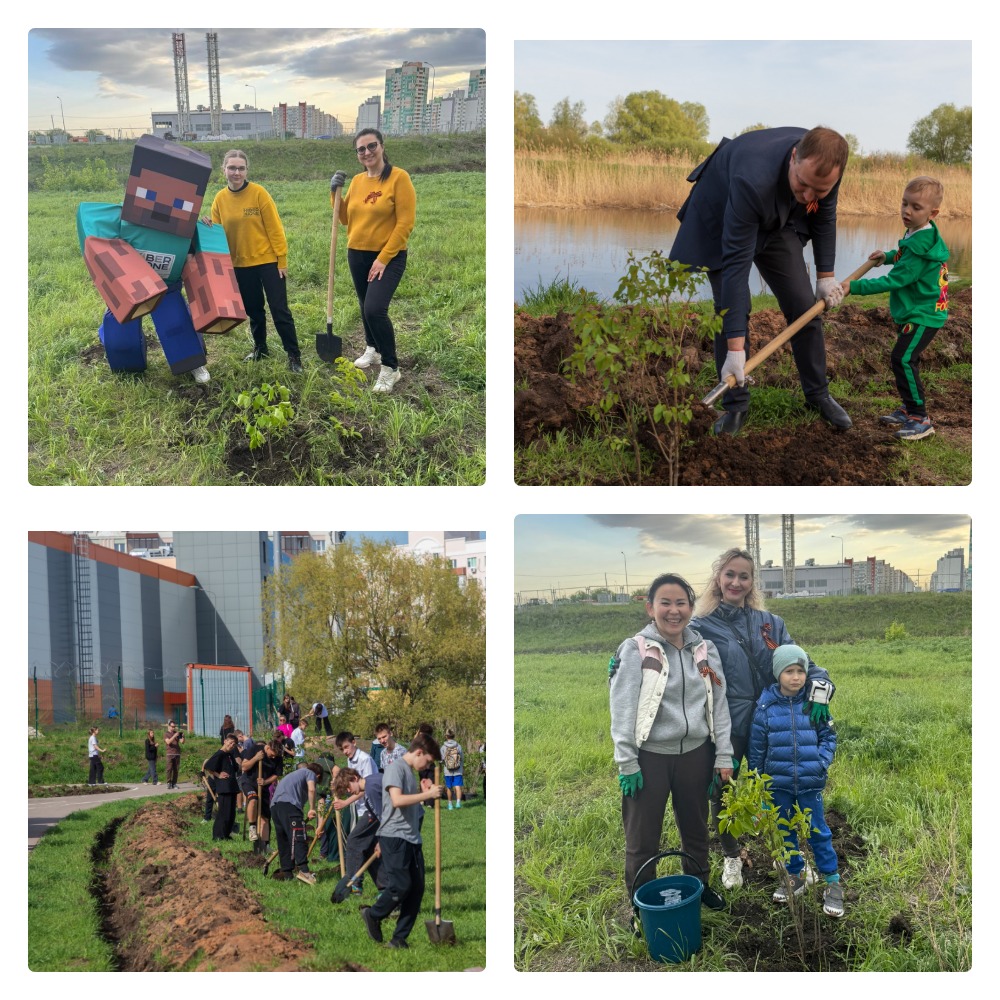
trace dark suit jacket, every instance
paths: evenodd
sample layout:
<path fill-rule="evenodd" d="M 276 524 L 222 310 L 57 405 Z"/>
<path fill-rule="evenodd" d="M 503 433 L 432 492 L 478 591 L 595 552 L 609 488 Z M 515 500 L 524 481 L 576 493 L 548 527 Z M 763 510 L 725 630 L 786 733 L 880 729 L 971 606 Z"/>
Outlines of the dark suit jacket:
<path fill-rule="evenodd" d="M 744 331 L 750 308 L 749 274 L 751 265 L 770 235 L 789 224 L 799 235 L 802 245 L 812 239 L 816 270 L 833 272 L 835 257 L 836 213 L 839 181 L 812 214 L 794 200 L 787 178 L 791 152 L 807 129 L 788 127 L 749 132 L 732 140 L 724 139 L 708 159 L 688 177 L 696 183 L 677 216 L 682 222 L 669 256 L 685 264 L 723 272 L 720 308 L 728 310 L 723 322 L 723 333 L 730 336 Z"/>

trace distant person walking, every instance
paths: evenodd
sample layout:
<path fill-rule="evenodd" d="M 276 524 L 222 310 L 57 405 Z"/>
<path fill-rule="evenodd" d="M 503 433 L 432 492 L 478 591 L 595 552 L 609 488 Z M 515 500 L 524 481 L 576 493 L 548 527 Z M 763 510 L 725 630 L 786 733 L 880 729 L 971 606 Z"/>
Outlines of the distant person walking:
<path fill-rule="evenodd" d="M 444 764 L 444 779 L 449 810 L 461 808 L 464 782 L 464 754 L 461 745 L 456 741 L 454 731 L 449 728 L 446 732 L 446 740 L 441 746 L 441 758 Z M 453 792 L 455 801 L 453 806 Z"/>
<path fill-rule="evenodd" d="M 98 743 L 99 728 L 92 726 L 88 742 L 89 769 L 88 785 L 105 785 L 103 762 L 100 754 L 106 752 Z"/>
<path fill-rule="evenodd" d="M 158 746 L 154 731 L 149 729 L 145 741 L 145 758 L 147 761 L 147 771 L 146 776 L 142 779 L 142 783 L 150 782 L 154 785 L 158 784 L 158 779 L 156 770 L 156 766 L 158 754 Z"/>
<path fill-rule="evenodd" d="M 179 765 L 181 754 L 180 746 L 184 743 L 184 734 L 178 728 L 175 722 L 171 720 L 167 725 L 167 729 L 165 737 L 167 766 L 167 788 L 177 788 Z"/>

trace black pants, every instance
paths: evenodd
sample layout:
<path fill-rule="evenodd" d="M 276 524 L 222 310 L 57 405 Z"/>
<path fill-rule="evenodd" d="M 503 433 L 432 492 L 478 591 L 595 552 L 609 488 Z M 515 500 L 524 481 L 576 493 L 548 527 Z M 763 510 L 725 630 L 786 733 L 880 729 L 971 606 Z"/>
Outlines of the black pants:
<path fill-rule="evenodd" d="M 267 356 L 265 296 L 279 337 L 290 359 L 300 360 L 300 351 L 293 318 L 287 303 L 287 290 L 286 279 L 279 274 L 277 262 L 247 267 L 234 268 L 238 286 L 249 321 L 256 353 L 261 356 Z"/>
<path fill-rule="evenodd" d="M 315 716 L 315 727 L 318 735 L 323 730 L 327 736 L 334 736 L 333 731 L 328 717 L 323 717 Z"/>
<path fill-rule="evenodd" d="M 387 887 L 379 895 L 371 908 L 371 915 L 378 920 L 383 920 L 398 906 L 400 911 L 392 937 L 396 941 L 405 941 L 412 929 L 419 914 L 425 886 L 424 862 L 421 844 L 415 844 L 398 838 L 380 837 L 382 874 Z"/>
<path fill-rule="evenodd" d="M 348 262 L 360 307 L 367 346 L 374 347 L 381 356 L 381 365 L 394 369 L 398 368 L 394 328 L 388 314 L 389 304 L 402 278 L 406 265 L 407 251 L 402 251 L 388 263 L 380 279 L 369 282 L 368 275 L 371 267 L 378 256 L 378 252 L 348 249 Z"/>
<path fill-rule="evenodd" d="M 94 755 L 89 758 L 89 774 L 88 783 L 92 785 L 104 783 L 104 771 L 102 759 L 99 755 Z"/>
<path fill-rule="evenodd" d="M 740 855 L 740 848 L 737 840 L 730 832 L 720 833 L 719 837 L 725 857 L 734 858 Z M 742 763 L 749 737 L 749 728 L 747 733 L 742 735 L 732 731 L 731 738 L 733 749 L 733 758 Z M 721 785 L 715 791 L 710 801 L 712 822 L 713 827 L 717 829 L 718 823 L 718 816 L 722 803 L 722 789 Z"/>
<path fill-rule="evenodd" d="M 302 809 L 291 803 L 280 802 L 271 806 L 271 810 L 276 837 L 281 871 L 291 873 L 293 866 L 308 872 L 307 850 L 304 819 Z"/>
<path fill-rule="evenodd" d="M 218 800 L 216 816 L 213 828 L 213 840 L 223 840 L 229 838 L 235 825 L 236 809 L 236 793 L 218 791 L 217 796 Z"/>
<path fill-rule="evenodd" d="M 352 829 L 345 842 L 345 862 L 348 875 L 353 876 L 373 854 L 378 838 L 379 820 L 366 812 Z M 385 888 L 379 876 L 381 866 L 380 859 L 375 859 L 366 871 L 378 888 Z M 361 887 L 365 878 L 363 874 L 356 884 Z"/>
<path fill-rule="evenodd" d="M 923 384 L 920 378 L 920 358 L 922 353 L 937 333 L 937 328 L 930 328 L 909 323 L 897 326 L 897 339 L 891 355 L 891 365 L 897 387 L 904 407 L 909 415 L 923 417 L 927 415 Z"/>
<path fill-rule="evenodd" d="M 622 796 L 622 812 L 626 846 L 625 877 L 627 892 L 634 892 L 633 888 L 655 878 L 654 864 L 643 870 L 641 880 L 636 883 L 636 877 L 643 864 L 658 853 L 667 801 L 671 800 L 674 818 L 680 835 L 681 849 L 694 859 L 694 864 L 686 858 L 681 859 L 684 873 L 707 880 L 709 869 L 708 800 L 707 791 L 713 770 L 714 752 L 712 743 L 707 741 L 696 749 L 680 755 L 650 753 L 640 748 L 638 758 L 644 785 L 635 797 Z"/>
<path fill-rule="evenodd" d="M 791 324 L 815 304 L 815 293 L 803 257 L 804 246 L 798 234 L 788 226 L 772 234 L 753 261 L 765 282 L 776 297 L 787 323 Z M 790 343 L 805 398 L 812 403 L 829 395 L 829 385 L 826 373 L 826 355 L 821 314 L 808 323 L 792 339 Z M 737 386 L 723 394 L 723 406 L 726 411 L 746 412 L 749 401 L 749 388 Z M 728 350 L 728 338 L 721 332 L 715 337 L 714 354 L 719 376 Z M 721 270 L 708 273 L 717 312 L 721 309 Z M 745 317 L 744 329 L 750 317 Z"/>

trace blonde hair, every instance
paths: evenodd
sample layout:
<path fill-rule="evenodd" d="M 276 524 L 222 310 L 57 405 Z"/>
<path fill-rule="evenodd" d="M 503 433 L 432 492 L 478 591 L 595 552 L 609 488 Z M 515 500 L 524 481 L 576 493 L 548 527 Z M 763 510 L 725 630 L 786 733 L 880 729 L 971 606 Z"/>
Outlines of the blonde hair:
<path fill-rule="evenodd" d="M 745 606 L 758 610 L 765 610 L 764 597 L 757 584 L 756 568 L 752 555 L 746 550 L 734 547 L 723 552 L 712 564 L 711 573 L 704 590 L 695 603 L 693 617 L 697 618 L 706 617 L 715 611 L 722 602 L 722 592 L 719 582 L 720 574 L 730 562 L 737 558 L 745 559 L 751 565 L 752 586 L 745 599 Z"/>
<path fill-rule="evenodd" d="M 944 188 L 942 183 L 933 177 L 922 175 L 911 180 L 903 190 L 924 193 L 933 208 L 939 208 L 943 198 Z"/>
<path fill-rule="evenodd" d="M 249 166 L 249 162 L 246 153 L 239 149 L 231 149 L 224 154 L 222 165 L 224 170 L 228 160 L 235 158 L 242 158 L 247 167 Z"/>

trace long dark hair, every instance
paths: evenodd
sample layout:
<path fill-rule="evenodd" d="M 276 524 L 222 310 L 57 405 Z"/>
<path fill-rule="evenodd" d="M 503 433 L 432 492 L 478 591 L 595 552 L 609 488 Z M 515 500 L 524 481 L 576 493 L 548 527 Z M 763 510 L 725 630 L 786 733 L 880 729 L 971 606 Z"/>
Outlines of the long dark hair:
<path fill-rule="evenodd" d="M 385 154 L 384 145 L 384 139 L 382 133 L 376 128 L 367 127 L 357 132 L 354 138 L 355 150 L 359 138 L 364 135 L 374 135 L 383 148 L 383 153 L 384 167 L 378 178 L 382 181 L 386 181 L 392 170 L 392 165 L 388 160 Z"/>

